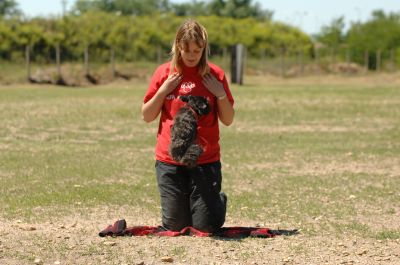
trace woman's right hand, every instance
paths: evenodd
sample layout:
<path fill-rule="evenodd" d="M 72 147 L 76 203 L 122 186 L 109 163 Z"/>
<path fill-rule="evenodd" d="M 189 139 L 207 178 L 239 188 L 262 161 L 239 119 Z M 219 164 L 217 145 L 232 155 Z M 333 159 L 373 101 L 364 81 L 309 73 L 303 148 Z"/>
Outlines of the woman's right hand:
<path fill-rule="evenodd" d="M 176 73 L 172 73 L 172 74 L 168 76 L 168 78 L 164 81 L 163 85 L 159 88 L 159 93 L 161 93 L 165 96 L 166 96 L 176 89 L 176 88 L 182 80 L 183 76 L 182 74 Z"/>
<path fill-rule="evenodd" d="M 160 112 L 165 99 L 174 89 L 176 89 L 179 84 L 182 80 L 183 76 L 177 73 L 170 74 L 161 86 L 158 90 L 156 94 L 148 101 L 142 105 L 142 110 L 143 120 L 147 122 L 151 122 L 158 116 Z"/>

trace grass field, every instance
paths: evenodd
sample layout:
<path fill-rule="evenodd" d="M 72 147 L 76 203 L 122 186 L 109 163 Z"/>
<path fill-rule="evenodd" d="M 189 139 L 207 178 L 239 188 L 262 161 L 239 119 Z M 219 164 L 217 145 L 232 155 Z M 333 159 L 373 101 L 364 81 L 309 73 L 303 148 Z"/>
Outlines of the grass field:
<path fill-rule="evenodd" d="M 211 238 L 98 238 L 97 232 L 119 218 L 125 218 L 129 225 L 158 225 L 160 212 L 158 193 L 154 173 L 153 152 L 158 123 L 146 124 L 141 120 L 140 110 L 141 102 L 146 86 L 144 82 L 72 89 L 48 86 L 8 86 L 0 88 L 0 264 L 34 264 L 35 258 L 46 264 L 150 264 L 160 264 L 162 256 L 171 256 L 177 264 L 400 264 L 400 90 L 398 85 L 381 82 L 347 82 L 345 78 L 340 82 L 262 82 L 258 79 L 242 87 L 231 86 L 235 99 L 236 116 L 234 124 L 221 130 L 223 173 L 223 189 L 230 198 L 226 226 L 265 226 L 275 229 L 301 229 L 300 235 L 267 239 L 222 240 Z M 114 247 L 103 243 L 109 241 L 115 242 Z"/>

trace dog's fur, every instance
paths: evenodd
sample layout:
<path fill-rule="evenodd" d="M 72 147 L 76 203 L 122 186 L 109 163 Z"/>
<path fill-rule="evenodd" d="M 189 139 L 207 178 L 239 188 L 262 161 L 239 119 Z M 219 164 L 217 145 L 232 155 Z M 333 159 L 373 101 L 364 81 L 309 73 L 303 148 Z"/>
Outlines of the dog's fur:
<path fill-rule="evenodd" d="M 187 104 L 180 109 L 174 118 L 173 125 L 171 129 L 171 142 L 169 150 L 172 157 L 175 161 L 191 168 L 196 166 L 198 158 L 203 153 L 203 148 L 199 145 L 195 143 L 197 135 L 197 120 L 199 116 L 206 115 L 211 111 L 208 101 L 205 97 L 188 95 L 178 97 Z"/>

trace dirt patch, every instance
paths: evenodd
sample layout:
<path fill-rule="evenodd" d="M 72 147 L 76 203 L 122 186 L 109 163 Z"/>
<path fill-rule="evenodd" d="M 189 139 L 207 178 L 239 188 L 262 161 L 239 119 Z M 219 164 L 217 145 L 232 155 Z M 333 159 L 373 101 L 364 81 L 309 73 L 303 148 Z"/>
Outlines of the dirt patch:
<path fill-rule="evenodd" d="M 100 238 L 97 233 L 107 225 L 115 221 L 126 209 L 131 212 L 125 216 L 129 226 L 138 225 L 158 225 L 158 217 L 144 212 L 138 209 L 127 208 L 122 210 L 99 209 L 85 216 L 72 216 L 61 218 L 49 218 L 47 222 L 33 223 L 17 220 L 9 220 L 1 219 L 0 238 L 0 262 L 6 265 L 23 264 L 42 264 L 163 264 L 162 257 L 170 257 L 173 264 L 398 264 L 400 260 L 400 240 L 383 240 L 366 239 L 345 235 L 335 236 L 328 233 L 322 235 L 312 236 L 301 234 L 294 236 L 280 236 L 270 239 L 249 238 L 240 240 L 232 240 L 217 238 L 199 238 L 186 236 L 173 238 L 153 237 L 149 236 L 143 237 Z M 236 220 L 230 220 L 234 225 Z"/>
<path fill-rule="evenodd" d="M 288 170 L 291 174 L 310 176 L 323 176 L 327 175 L 348 173 L 359 174 L 366 173 L 364 174 L 384 175 L 394 177 L 400 176 L 400 160 L 395 158 L 382 159 L 378 161 L 374 161 L 373 158 L 369 159 L 366 158 L 366 161 L 348 161 L 332 160 L 324 162 L 322 161 L 311 161 L 295 164 L 290 161 L 290 154 L 284 157 L 283 156 L 281 161 L 277 162 L 270 162 L 247 164 L 244 166 L 250 171 L 257 170 L 267 172 L 271 172 L 279 168 L 284 168 L 286 175 Z M 352 153 L 348 153 L 343 156 L 351 158 Z"/>

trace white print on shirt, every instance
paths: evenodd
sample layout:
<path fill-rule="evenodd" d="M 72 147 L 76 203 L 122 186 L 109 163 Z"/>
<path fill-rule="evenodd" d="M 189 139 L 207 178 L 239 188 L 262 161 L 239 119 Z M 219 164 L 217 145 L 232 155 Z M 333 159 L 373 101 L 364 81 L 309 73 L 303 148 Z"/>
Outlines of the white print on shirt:
<path fill-rule="evenodd" d="M 170 94 L 165 98 L 168 100 L 174 100 L 175 99 L 175 95 L 171 94 Z"/>
<path fill-rule="evenodd" d="M 183 93 L 186 94 L 190 93 L 195 86 L 196 86 L 195 83 L 191 82 L 185 82 L 181 84 L 181 87 L 180 87 Z"/>

